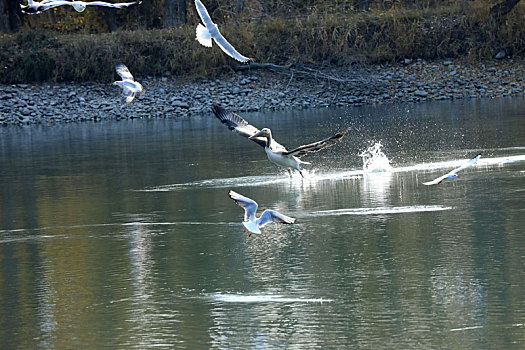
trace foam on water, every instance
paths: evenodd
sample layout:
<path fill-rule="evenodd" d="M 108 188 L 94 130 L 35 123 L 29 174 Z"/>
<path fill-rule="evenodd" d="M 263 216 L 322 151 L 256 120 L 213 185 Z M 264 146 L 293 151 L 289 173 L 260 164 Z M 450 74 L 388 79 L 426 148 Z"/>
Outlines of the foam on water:
<path fill-rule="evenodd" d="M 362 158 L 363 164 L 363 171 L 367 173 L 386 172 L 392 171 L 392 166 L 390 165 L 390 161 L 387 157 L 381 150 L 382 144 L 379 142 L 369 147 L 363 152 L 358 155 Z"/>
<path fill-rule="evenodd" d="M 334 301 L 330 299 L 316 298 L 305 298 L 287 297 L 280 295 L 253 295 L 231 294 L 215 294 L 211 296 L 213 300 L 230 303 L 268 303 L 270 302 L 283 303 L 329 303 Z"/>
<path fill-rule="evenodd" d="M 405 213 L 428 212 L 433 212 L 449 210 L 453 209 L 452 207 L 435 205 L 434 206 L 430 205 L 431 206 L 415 206 L 393 207 L 360 208 L 353 208 L 330 210 L 326 210 L 316 211 L 309 214 L 309 216 L 329 216 L 352 215 L 373 215 L 396 214 Z"/>

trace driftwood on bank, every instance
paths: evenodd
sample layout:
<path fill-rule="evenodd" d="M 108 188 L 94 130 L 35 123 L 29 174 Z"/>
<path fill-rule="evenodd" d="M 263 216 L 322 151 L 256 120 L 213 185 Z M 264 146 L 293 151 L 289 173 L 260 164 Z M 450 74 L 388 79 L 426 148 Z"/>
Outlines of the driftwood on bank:
<path fill-rule="evenodd" d="M 243 71 L 255 69 L 264 69 L 272 71 L 277 73 L 284 74 L 291 74 L 292 76 L 296 75 L 318 79 L 322 79 L 335 82 L 341 83 L 345 83 L 354 82 L 362 79 L 351 79 L 343 78 L 324 73 L 317 69 L 312 68 L 297 64 L 278 65 L 271 63 L 261 63 L 253 62 L 246 65 L 238 65 L 232 68 L 236 71 Z"/>

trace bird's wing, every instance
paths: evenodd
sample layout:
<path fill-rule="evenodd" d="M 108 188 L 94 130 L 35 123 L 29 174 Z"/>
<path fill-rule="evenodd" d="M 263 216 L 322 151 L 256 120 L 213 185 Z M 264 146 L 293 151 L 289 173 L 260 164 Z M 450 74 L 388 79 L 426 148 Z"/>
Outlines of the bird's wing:
<path fill-rule="evenodd" d="M 212 21 L 210 16 L 206 8 L 200 0 L 195 0 L 195 5 L 198 13 L 201 20 L 204 24 L 207 27 L 214 24 Z"/>
<path fill-rule="evenodd" d="M 262 227 L 271 222 L 273 222 L 283 224 L 293 224 L 295 221 L 295 219 L 279 213 L 279 212 L 272 210 L 267 210 L 269 209 L 265 210 L 261 216 L 257 221 L 258 227 Z"/>
<path fill-rule="evenodd" d="M 443 179 L 447 178 L 449 174 L 445 174 L 445 175 L 439 177 L 433 180 L 428 182 L 424 182 L 423 185 L 427 185 L 427 186 L 431 185 L 435 185 L 440 183 Z"/>
<path fill-rule="evenodd" d="M 121 97 L 121 106 L 127 105 L 128 104 L 132 102 L 135 97 L 136 93 L 136 91 L 125 86 L 124 85 Z"/>
<path fill-rule="evenodd" d="M 256 211 L 257 211 L 258 205 L 256 202 L 251 199 L 241 195 L 231 190 L 230 190 L 229 194 L 230 198 L 234 200 L 237 204 L 245 210 L 244 222 L 245 221 L 247 221 L 254 220 Z"/>
<path fill-rule="evenodd" d="M 456 169 L 455 169 L 448 173 L 451 174 L 455 174 L 462 170 L 463 170 L 473 165 L 478 161 L 481 156 L 481 154 L 478 154 L 467 162 L 463 164 L 463 165 Z"/>
<path fill-rule="evenodd" d="M 340 141 L 347 132 L 348 131 L 344 131 L 336 134 L 326 139 L 306 145 L 301 146 L 293 150 L 288 151 L 283 153 L 283 155 L 289 155 L 297 157 L 301 157 L 311 152 L 316 152 L 321 150 L 327 147 L 331 147 Z"/>
<path fill-rule="evenodd" d="M 88 2 L 84 3 L 87 5 L 98 6 L 110 7 L 115 8 L 128 8 L 136 6 L 141 4 L 143 0 L 139 0 L 139 1 L 123 3 L 110 3 L 99 1 Z"/>
<path fill-rule="evenodd" d="M 217 30 L 217 35 L 212 37 L 213 38 L 220 48 L 229 56 L 235 59 L 240 62 L 245 63 L 249 62 L 251 59 L 241 54 L 223 37 L 221 33 Z"/>
<path fill-rule="evenodd" d="M 71 2 L 62 0 L 56 1 L 57 0 L 53 1 L 49 1 L 42 5 L 38 7 L 38 11 L 41 12 L 57 7 L 65 5 L 70 5 L 70 3 Z"/>
<path fill-rule="evenodd" d="M 117 63 L 115 67 L 117 74 L 124 80 L 131 80 L 133 81 L 134 79 L 128 68 L 123 64 L 121 63 Z"/>
<path fill-rule="evenodd" d="M 38 3 L 42 5 L 55 2 L 59 2 L 59 1 L 55 0 L 43 0 Z M 61 3 L 62 2 L 66 2 L 64 3 L 75 1 L 73 0 L 60 0 Z M 34 1 L 28 1 L 28 4 L 34 3 Z"/>
<path fill-rule="evenodd" d="M 248 138 L 253 135 L 260 131 L 258 129 L 251 125 L 244 119 L 238 115 L 218 105 L 214 104 L 212 107 L 212 110 L 216 117 L 232 131 L 244 137 Z M 260 145 L 260 146 L 265 147 L 267 143 L 267 139 L 264 137 L 257 137 L 249 139 Z M 286 151 L 285 147 L 279 144 L 273 139 L 271 146 L 272 150 Z"/>

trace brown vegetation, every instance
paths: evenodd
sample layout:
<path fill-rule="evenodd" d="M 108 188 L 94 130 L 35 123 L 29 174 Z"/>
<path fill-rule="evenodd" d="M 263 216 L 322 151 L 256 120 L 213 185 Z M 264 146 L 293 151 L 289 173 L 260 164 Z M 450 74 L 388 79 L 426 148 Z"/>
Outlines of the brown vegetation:
<path fill-rule="evenodd" d="M 315 65 L 344 65 L 360 62 L 380 63 L 397 61 L 404 58 L 418 58 L 431 59 L 453 57 L 466 57 L 471 59 L 490 58 L 501 49 L 512 55 L 523 55 L 525 47 L 525 5 L 519 3 L 501 24 L 492 18 L 489 7 L 474 2 L 463 13 L 460 5 L 411 9 L 392 7 L 388 10 L 358 11 L 352 9 L 330 12 L 317 7 L 309 8 L 306 15 L 287 18 L 246 18 L 236 21 L 226 20 L 220 30 L 240 52 L 260 62 L 287 64 L 294 62 Z M 70 81 L 95 80 L 106 81 L 116 78 L 114 64 L 120 61 L 126 64 L 135 76 L 172 74 L 178 77 L 210 78 L 232 70 L 237 63 L 225 55 L 216 47 L 209 49 L 201 46 L 194 39 L 197 20 L 193 18 L 190 23 L 176 28 L 148 30 L 120 31 L 98 34 L 70 33 L 66 35 L 51 31 L 35 30 L 0 36 L 0 83 L 46 81 Z"/>

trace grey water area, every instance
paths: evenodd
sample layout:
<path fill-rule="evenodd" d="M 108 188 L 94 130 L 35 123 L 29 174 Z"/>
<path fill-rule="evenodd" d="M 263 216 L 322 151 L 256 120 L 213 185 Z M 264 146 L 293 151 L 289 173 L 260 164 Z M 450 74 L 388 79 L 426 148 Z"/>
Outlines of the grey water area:
<path fill-rule="evenodd" d="M 314 348 L 523 349 L 525 345 L 525 103 L 524 97 L 487 100 L 468 100 L 331 109 L 241 114 L 255 126 L 271 128 L 275 139 L 289 148 L 316 141 L 348 128 L 348 133 L 338 145 L 304 157 L 305 179 L 296 173 L 292 178 L 268 161 L 262 147 L 227 130 L 211 113 L 197 117 L 1 128 L 0 133 L 0 349 L 57 348 L 193 348 Z M 227 196 L 230 189 L 258 201 L 260 211 L 269 208 L 298 219 L 294 225 L 267 224 L 260 236 L 243 233 L 243 211 Z M 378 142 L 392 169 L 364 170 L 360 154 Z M 421 185 L 456 168 L 480 152 L 479 163 L 461 172 L 456 181 L 433 186 Z"/>

